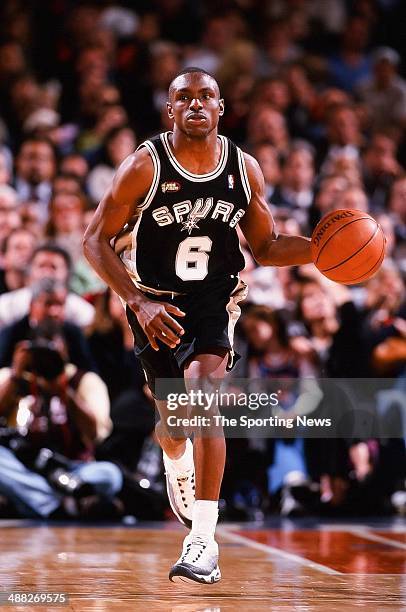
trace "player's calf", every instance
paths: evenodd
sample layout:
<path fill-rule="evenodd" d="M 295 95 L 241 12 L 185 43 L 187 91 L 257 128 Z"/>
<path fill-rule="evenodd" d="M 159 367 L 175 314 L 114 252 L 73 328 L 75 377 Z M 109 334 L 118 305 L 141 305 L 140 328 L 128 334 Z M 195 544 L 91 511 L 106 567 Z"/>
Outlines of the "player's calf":
<path fill-rule="evenodd" d="M 163 450 L 163 459 L 165 468 L 167 491 L 170 504 L 173 511 L 182 524 L 191 529 L 193 507 L 195 500 L 195 473 L 193 457 L 193 445 L 190 439 L 187 439 L 184 453 L 177 459 L 172 459 Z"/>

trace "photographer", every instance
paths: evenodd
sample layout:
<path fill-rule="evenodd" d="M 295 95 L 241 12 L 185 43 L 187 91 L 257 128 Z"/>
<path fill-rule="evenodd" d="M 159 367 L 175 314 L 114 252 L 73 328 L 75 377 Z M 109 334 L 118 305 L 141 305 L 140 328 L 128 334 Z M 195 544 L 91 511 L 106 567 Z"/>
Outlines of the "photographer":
<path fill-rule="evenodd" d="M 68 361 L 62 326 L 54 321 L 48 321 L 37 328 L 37 338 L 32 341 L 22 341 L 16 346 L 13 354 L 11 368 L 0 368 L 0 417 L 6 417 L 9 428 L 15 427 L 16 435 L 3 436 L 3 445 L 0 437 L 0 492 L 14 504 L 20 516 L 42 518 L 90 517 L 109 516 L 116 507 L 112 501 L 122 486 L 122 475 L 118 467 L 110 462 L 95 462 L 93 456 L 94 445 L 102 440 L 110 433 L 109 402 L 106 386 L 96 373 L 79 369 Z"/>
<path fill-rule="evenodd" d="M 36 282 L 31 288 L 31 300 L 28 314 L 17 320 L 0 331 L 0 367 L 10 367 L 14 350 L 17 343 L 23 340 L 28 340 L 36 336 L 38 327 L 47 323 L 61 325 L 68 352 L 69 361 L 81 369 L 88 370 L 94 370 L 94 361 L 86 340 L 80 328 L 73 323 L 66 320 L 68 291 L 64 282 L 49 278 L 45 278 Z"/>
<path fill-rule="evenodd" d="M 33 253 L 27 273 L 26 285 L 22 288 L 7 292 L 0 296 L 0 329 L 17 321 L 28 313 L 33 293 L 33 288 L 38 282 L 49 278 L 63 283 L 67 286 L 69 285 L 72 266 L 71 258 L 65 250 L 54 244 L 48 242 L 37 247 Z M 72 291 L 68 291 L 66 298 L 66 320 L 71 322 L 83 329 L 92 323 L 94 315 L 94 307 Z"/>

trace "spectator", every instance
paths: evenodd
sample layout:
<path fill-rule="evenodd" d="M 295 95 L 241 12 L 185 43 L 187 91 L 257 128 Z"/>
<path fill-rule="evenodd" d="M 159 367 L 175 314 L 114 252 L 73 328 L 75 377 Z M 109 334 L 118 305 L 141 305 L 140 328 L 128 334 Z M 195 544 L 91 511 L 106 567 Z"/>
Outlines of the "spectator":
<path fill-rule="evenodd" d="M 246 376 L 252 380 L 273 379 L 278 389 L 278 406 L 272 409 L 272 416 L 287 419 L 314 412 L 318 407 L 323 395 L 317 382 L 311 379 L 317 370 L 308 355 L 301 354 L 295 350 L 288 336 L 288 329 L 282 313 L 262 306 L 247 307 L 241 322 L 241 327 L 248 345 L 248 356 Z M 306 462 L 303 440 L 286 439 L 276 440 L 272 438 L 266 442 L 272 465 L 268 473 L 271 483 L 271 492 L 275 492 L 291 479 L 294 470 L 296 480 L 300 472 L 301 483 L 305 482 Z M 289 514 L 287 504 L 282 504 L 282 514 Z M 286 460 L 287 452 L 291 460 Z"/>
<path fill-rule="evenodd" d="M 358 187 L 351 187 L 344 191 L 340 199 L 340 208 L 347 209 L 353 209 L 362 211 L 367 213 L 369 210 L 369 205 L 367 196 L 363 190 Z"/>
<path fill-rule="evenodd" d="M 284 78 L 289 89 L 290 106 L 287 108 L 290 132 L 293 138 L 305 138 L 314 141 L 318 138 L 317 126 L 314 125 L 314 112 L 317 102 L 317 93 L 310 81 L 307 73 L 304 67 L 299 64 L 291 64 L 286 69 Z"/>
<path fill-rule="evenodd" d="M 33 284 L 43 279 L 50 278 L 65 284 L 69 282 L 69 278 L 71 271 L 71 261 L 67 252 L 55 245 L 47 243 L 37 248 L 33 253 L 26 287 L 4 294 L 0 298 L 0 328 L 10 324 L 29 313 Z M 92 323 L 94 313 L 94 309 L 90 304 L 74 293 L 69 292 L 66 301 L 66 319 L 84 328 Z"/>
<path fill-rule="evenodd" d="M 149 65 L 144 77 L 138 82 L 127 88 L 127 104 L 130 111 L 131 122 L 135 127 L 136 133 L 142 137 L 147 136 L 160 130 L 160 120 L 162 111 L 166 106 L 168 85 L 180 69 L 180 55 L 179 48 L 174 42 L 159 40 L 154 42 L 150 45 L 148 59 Z"/>
<path fill-rule="evenodd" d="M 340 203 L 341 197 L 345 190 L 351 186 L 350 182 L 344 177 L 339 174 L 329 175 L 322 178 L 314 204 L 309 212 L 310 225 L 313 229 L 323 215 L 340 208 Z"/>
<path fill-rule="evenodd" d="M 11 182 L 11 156 L 9 151 L 4 147 L 0 147 L 0 186 Z"/>
<path fill-rule="evenodd" d="M 388 193 L 393 182 L 396 178 L 402 174 L 402 168 L 396 158 L 397 150 L 397 144 L 394 138 L 387 132 L 375 132 L 372 137 L 362 156 L 363 179 L 372 210 L 379 211 L 385 210 Z"/>
<path fill-rule="evenodd" d="M 90 515 L 88 499 L 92 500 L 95 511 L 95 499 L 89 498 L 89 493 L 97 494 L 98 510 L 106 513 L 106 509 L 112 510 L 111 502 L 122 486 L 122 475 L 120 469 L 111 462 L 94 462 L 94 444 L 105 439 L 111 429 L 108 395 L 104 383 L 97 375 L 85 369 L 79 369 L 67 361 L 62 330 L 58 329 L 49 340 L 40 339 L 33 343 L 20 343 L 13 352 L 11 368 L 0 369 L 0 413 L 23 426 L 24 436 L 15 438 L 20 445 L 20 451 L 0 446 L 0 492 L 14 503 L 19 516 L 37 518 L 77 518 Z M 47 355 L 48 361 L 44 358 L 41 365 L 34 355 Z M 22 409 L 21 400 L 27 396 L 31 398 Z M 87 497 L 81 498 L 86 491 Z"/>
<path fill-rule="evenodd" d="M 276 150 L 279 156 L 287 154 L 290 145 L 289 136 L 285 119 L 283 115 L 274 109 L 265 106 L 261 106 L 250 113 L 248 120 L 248 145 L 255 146 L 264 143 L 271 144 Z"/>
<path fill-rule="evenodd" d="M 402 371 L 406 362 L 406 290 L 404 282 L 396 266 L 391 260 L 387 259 L 375 276 L 366 283 L 367 294 L 366 303 L 368 310 L 368 315 L 366 319 L 364 329 L 365 339 L 372 359 L 370 363 L 373 374 L 391 377 L 398 376 Z"/>
<path fill-rule="evenodd" d="M 214 74 L 216 73 L 223 54 L 229 46 L 233 38 L 234 33 L 226 16 L 220 15 L 215 15 L 208 18 L 204 28 L 201 42 L 198 46 L 193 48 L 187 53 L 183 63 L 183 67 L 193 65 L 204 69 L 210 73 Z"/>
<path fill-rule="evenodd" d="M 365 51 L 368 43 L 369 35 L 369 27 L 368 22 L 364 18 L 354 15 L 348 21 L 344 29 L 341 41 L 341 47 L 339 53 L 331 56 L 328 62 L 328 67 L 333 85 L 351 93 L 357 85 L 364 79 L 370 75 L 371 69 L 371 62 Z"/>
<path fill-rule="evenodd" d="M 67 174 L 72 176 L 76 176 L 80 180 L 82 184 L 84 183 L 86 178 L 89 171 L 89 167 L 86 158 L 76 153 L 70 153 L 72 154 L 65 155 L 61 161 L 59 167 L 59 172 L 64 175 Z"/>
<path fill-rule="evenodd" d="M 305 142 L 298 142 L 293 144 L 283 164 L 282 175 L 282 179 L 277 191 L 273 197 L 273 204 L 287 207 L 295 211 L 305 211 L 312 205 L 314 196 L 313 188 L 314 176 L 314 172 L 313 149 Z M 307 219 L 307 215 L 302 215 L 303 219 Z"/>
<path fill-rule="evenodd" d="M 4 184 L 0 186 L 0 251 L 4 249 L 4 243 L 11 231 L 12 231 L 21 225 L 21 221 L 18 212 L 18 204 L 19 202 L 17 193 L 11 186 Z"/>
<path fill-rule="evenodd" d="M 23 132 L 22 128 L 25 120 L 37 109 L 40 103 L 41 90 L 38 81 L 34 75 L 29 73 L 21 73 L 15 77 L 9 85 L 8 91 L 9 105 L 9 126 L 12 129 L 13 137 L 17 139 L 21 137 Z"/>
<path fill-rule="evenodd" d="M 95 166 L 89 174 L 87 180 L 87 188 L 90 198 L 97 203 L 101 200 L 112 180 L 117 168 L 125 158 L 135 150 L 136 146 L 136 137 L 134 131 L 128 126 L 123 126 L 114 129 L 107 135 L 105 141 L 103 158 L 99 164 Z"/>
<path fill-rule="evenodd" d="M 373 76 L 364 82 L 359 84 L 357 91 L 360 98 L 365 104 L 370 120 L 371 125 L 373 129 L 378 130 L 393 125 L 397 127 L 406 125 L 406 81 L 399 76 L 398 71 L 400 60 L 400 56 L 395 50 L 388 47 L 380 47 L 373 52 Z"/>
<path fill-rule="evenodd" d="M 386 213 L 380 213 L 375 216 L 376 221 L 380 224 L 386 239 L 386 257 L 390 258 L 395 259 L 396 247 L 395 222 L 393 216 Z"/>
<path fill-rule="evenodd" d="M 59 191 L 54 195 L 50 201 L 49 208 L 50 213 L 48 222 L 46 228 L 46 239 L 58 245 L 69 253 L 71 260 L 75 262 L 81 258 L 81 246 L 83 238 L 84 226 L 84 213 L 86 205 L 86 200 L 81 192 L 73 192 Z"/>
<path fill-rule="evenodd" d="M 95 123 L 91 129 L 82 132 L 77 141 L 77 148 L 82 154 L 88 158 L 97 158 L 100 154 L 103 146 L 103 142 L 107 135 L 112 129 L 124 126 L 128 121 L 127 113 L 123 106 L 115 103 L 114 105 L 102 106 L 98 111 Z"/>
<path fill-rule="evenodd" d="M 20 44 L 14 41 L 10 40 L 2 43 L 0 46 L 0 87 L 5 92 L 7 87 L 15 76 L 22 73 L 26 70 L 26 61 L 23 50 Z"/>
<path fill-rule="evenodd" d="M 335 155 L 330 157 L 323 165 L 321 175 L 338 175 L 347 180 L 352 185 L 361 188 L 363 187 L 363 183 L 361 174 L 361 165 L 357 153 L 356 153 L 350 149 L 344 150 Z"/>
<path fill-rule="evenodd" d="M 281 313 L 264 306 L 252 306 L 244 313 L 241 323 L 241 328 L 248 343 L 249 349 L 248 373 L 249 378 L 289 378 L 294 379 L 309 376 L 315 373 L 314 367 L 310 361 L 296 352 L 290 343 L 285 322 Z"/>
<path fill-rule="evenodd" d="M 292 213 L 290 209 L 286 207 L 273 207 L 274 220 L 279 232 L 289 235 L 297 235 L 303 233 L 303 228 L 299 223 L 297 217 L 292 215 Z M 279 274 L 282 268 L 276 270 L 277 274 Z M 286 268 L 287 271 L 291 268 Z"/>
<path fill-rule="evenodd" d="M 34 234 L 39 242 L 43 239 L 44 231 L 44 224 L 41 218 L 41 214 L 39 210 L 36 202 L 27 201 L 20 205 L 18 211 L 20 218 L 21 226 Z"/>
<path fill-rule="evenodd" d="M 140 390 L 144 383 L 144 378 L 134 354 L 133 347 L 133 336 L 128 324 L 124 308 L 119 299 L 110 289 L 98 296 L 95 303 L 96 313 L 94 321 L 88 332 L 88 342 L 96 361 L 98 370 L 108 387 L 110 397 L 112 404 L 123 394 L 129 391 Z"/>
<path fill-rule="evenodd" d="M 82 181 L 75 174 L 60 173 L 55 176 L 52 182 L 52 195 L 54 196 L 60 194 L 73 194 L 79 197 L 83 195 L 83 188 Z"/>
<path fill-rule="evenodd" d="M 363 138 L 360 129 L 359 120 L 355 112 L 354 108 L 348 105 L 338 105 L 331 108 L 327 117 L 327 149 L 325 153 L 324 161 L 328 161 L 337 157 L 344 155 L 350 155 L 354 158 L 358 158 L 360 154 L 360 148 L 363 142 Z M 321 170 L 324 170 L 322 166 Z"/>
<path fill-rule="evenodd" d="M 25 120 L 23 126 L 23 131 L 33 137 L 47 138 L 56 143 L 57 145 L 57 138 L 54 138 L 57 132 L 55 128 L 59 127 L 60 119 L 59 114 L 54 110 L 49 108 L 41 107 L 32 112 Z"/>
<path fill-rule="evenodd" d="M 229 88 L 224 91 L 224 95 L 227 101 L 227 113 L 222 119 L 222 132 L 236 143 L 241 144 L 246 141 L 247 135 L 246 124 L 251 104 L 251 94 L 255 81 L 252 74 L 240 73 L 236 78 Z"/>
<path fill-rule="evenodd" d="M 346 9 L 345 5 L 339 0 L 326 0 L 321 4 L 316 0 L 310 0 L 303 5 L 303 9 L 308 13 L 310 17 L 316 20 L 317 24 L 321 23 L 322 29 L 332 34 L 341 32 L 345 28 Z"/>
<path fill-rule="evenodd" d="M 264 143 L 256 145 L 252 150 L 252 154 L 257 160 L 263 173 L 265 181 L 265 196 L 268 202 L 271 201 L 276 188 L 279 184 L 281 177 L 281 171 L 279 159 L 277 151 L 272 145 Z"/>
<path fill-rule="evenodd" d="M 47 208 L 51 193 L 52 188 L 51 183 L 56 171 L 56 156 L 54 148 L 50 141 L 41 137 L 28 137 L 22 144 L 16 158 L 16 167 L 15 186 L 20 200 L 25 201 L 37 202 L 37 206 L 41 213 L 41 218 L 44 222 L 47 217 Z"/>
<path fill-rule="evenodd" d="M 105 119 L 110 120 L 112 114 L 107 113 L 110 107 L 118 107 L 121 102 L 120 92 L 114 87 L 110 81 L 113 74 L 113 68 L 112 64 L 113 58 L 105 48 L 94 40 L 95 28 L 85 42 L 81 42 L 74 63 L 73 71 L 63 90 L 61 105 L 64 115 L 75 122 L 81 129 L 79 135 L 78 142 L 90 146 L 89 139 L 99 142 L 99 137 L 103 138 L 105 132 L 99 135 L 105 128 Z M 72 115 L 72 101 L 74 101 L 73 107 L 77 109 Z M 91 129 L 96 125 L 95 130 Z M 83 129 L 87 130 L 82 134 Z"/>
<path fill-rule="evenodd" d="M 250 77 L 255 71 L 257 63 L 257 49 L 255 45 L 249 41 L 243 40 L 238 40 L 231 43 L 224 52 L 220 63 L 216 71 L 216 76 L 221 90 L 225 95 L 234 87 L 236 79 L 242 76 Z"/>
<path fill-rule="evenodd" d="M 66 24 L 66 28 L 70 39 L 74 48 L 80 48 L 87 44 L 90 39 L 91 41 L 95 30 L 99 27 L 100 19 L 100 8 L 87 3 L 78 6 L 74 6 L 69 15 L 69 18 Z"/>
<path fill-rule="evenodd" d="M 46 278 L 34 284 L 31 290 L 31 299 L 28 314 L 0 330 L 0 367 L 10 366 L 15 348 L 20 341 L 32 339 L 35 335 L 38 327 L 53 327 L 57 325 L 61 326 L 65 340 L 70 362 L 81 368 L 88 370 L 94 369 L 93 362 L 88 345 L 80 329 L 75 325 L 66 320 L 66 304 L 68 292 L 63 282 Z"/>
<path fill-rule="evenodd" d="M 359 313 L 351 299 L 350 293 L 344 286 L 336 285 L 327 289 L 316 279 L 303 279 L 299 302 L 299 320 L 303 322 L 308 333 L 309 343 L 307 353 L 318 360 L 321 375 L 327 377 L 349 378 L 356 377 L 362 378 L 368 374 L 368 362 L 367 355 L 361 332 L 362 315 Z"/>
<path fill-rule="evenodd" d="M 405 229 L 406 223 L 406 176 L 401 176 L 393 183 L 389 199 L 389 211 L 394 215 L 397 222 L 397 228 L 399 231 L 399 238 L 405 239 L 406 235 Z"/>
<path fill-rule="evenodd" d="M 73 266 L 70 281 L 71 288 L 80 295 L 97 292 L 104 289 L 105 285 L 88 264 L 83 255 L 82 248 L 83 235 L 86 226 L 85 215 L 87 200 L 81 192 L 72 193 L 60 192 L 54 195 L 50 202 L 50 214 L 44 237 L 65 250 L 70 256 Z"/>
<path fill-rule="evenodd" d="M 0 270 L 0 294 L 19 289 L 25 286 L 27 271 L 35 246 L 36 238 L 34 234 L 28 230 L 23 228 L 17 228 L 10 232 L 5 241 L 3 246 L 2 263 Z"/>
<path fill-rule="evenodd" d="M 279 70 L 292 62 L 296 61 L 302 56 L 302 50 L 294 43 L 292 35 L 292 30 L 288 21 L 282 18 L 274 21 L 269 24 L 266 32 L 265 37 L 262 56 L 259 68 L 259 74 L 262 76 L 274 76 Z"/>
<path fill-rule="evenodd" d="M 287 83 L 281 78 L 273 77 L 271 78 L 262 79 L 256 86 L 252 96 L 253 104 L 262 104 L 270 106 L 281 113 L 286 113 L 290 103 L 290 92 Z"/>

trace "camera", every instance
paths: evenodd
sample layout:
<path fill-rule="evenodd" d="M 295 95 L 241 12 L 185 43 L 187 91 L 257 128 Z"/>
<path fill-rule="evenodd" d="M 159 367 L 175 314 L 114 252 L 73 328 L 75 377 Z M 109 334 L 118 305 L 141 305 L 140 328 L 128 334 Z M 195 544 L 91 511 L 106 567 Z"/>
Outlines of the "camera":
<path fill-rule="evenodd" d="M 22 437 L 18 429 L 13 427 L 3 426 L 2 427 L 0 423 L 0 445 L 13 449 L 16 441 L 20 441 Z"/>
<path fill-rule="evenodd" d="M 64 456 L 47 448 L 42 448 L 39 452 L 35 460 L 34 466 L 36 471 L 44 476 L 50 484 L 64 494 L 79 498 L 91 495 L 95 492 L 92 485 L 83 481 L 76 475 L 70 472 L 71 466 L 71 462 Z"/>
<path fill-rule="evenodd" d="M 65 365 L 64 359 L 51 341 L 40 339 L 29 342 L 27 347 L 32 357 L 32 362 L 29 370 L 34 374 L 50 381 L 53 380 L 63 373 Z"/>

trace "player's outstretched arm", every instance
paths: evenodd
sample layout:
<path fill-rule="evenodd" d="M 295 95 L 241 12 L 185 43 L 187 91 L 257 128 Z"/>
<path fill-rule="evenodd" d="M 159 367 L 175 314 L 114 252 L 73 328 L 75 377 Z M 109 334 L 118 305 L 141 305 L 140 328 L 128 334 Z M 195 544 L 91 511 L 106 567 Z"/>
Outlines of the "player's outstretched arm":
<path fill-rule="evenodd" d="M 84 254 L 97 273 L 129 306 L 134 312 L 152 347 L 158 351 L 157 338 L 172 348 L 179 343 L 178 335 L 183 333 L 182 327 L 169 315 L 184 316 L 184 313 L 174 306 L 149 300 L 142 292 L 138 290 L 130 278 L 124 265 L 111 246 L 110 242 L 130 220 L 136 212 L 137 205 L 144 199 L 153 180 L 153 164 L 147 151 L 143 148 L 128 157 L 120 166 L 116 174 L 112 185 L 100 203 L 85 233 L 83 242 Z"/>
<path fill-rule="evenodd" d="M 273 218 L 265 198 L 264 178 L 258 163 L 252 156 L 244 154 L 249 182 L 251 189 L 251 200 L 246 213 L 240 222 L 241 229 L 249 245 L 255 259 L 260 265 L 269 266 L 300 265 L 312 262 L 310 248 L 310 239 L 302 236 L 293 236 L 282 234 L 277 235 Z"/>

